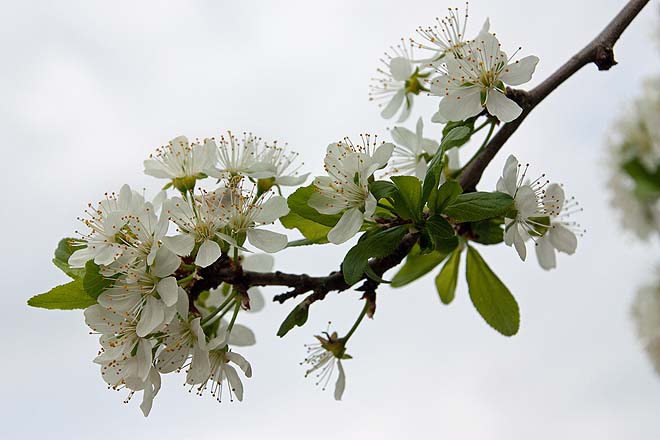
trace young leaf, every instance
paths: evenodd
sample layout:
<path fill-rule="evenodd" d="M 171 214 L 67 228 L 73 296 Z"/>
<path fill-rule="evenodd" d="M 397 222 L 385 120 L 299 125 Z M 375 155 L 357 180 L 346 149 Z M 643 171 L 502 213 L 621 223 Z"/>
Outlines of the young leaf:
<path fill-rule="evenodd" d="M 443 304 L 449 304 L 453 301 L 457 284 L 460 262 L 460 258 L 462 250 L 457 248 L 453 252 L 436 277 L 435 280 L 436 289 Z"/>
<path fill-rule="evenodd" d="M 369 184 L 369 189 L 371 193 L 372 193 L 376 200 L 379 200 L 383 198 L 388 196 L 393 193 L 397 190 L 396 186 L 392 183 L 387 181 L 377 180 L 379 181 L 374 181 Z"/>
<path fill-rule="evenodd" d="M 39 308 L 68 310 L 75 309 L 84 309 L 96 303 L 96 299 L 89 296 L 84 290 L 82 280 L 78 279 L 65 284 L 58 286 L 45 293 L 34 296 L 27 301 L 28 305 Z"/>
<path fill-rule="evenodd" d="M 505 336 L 512 336 L 518 332 L 520 320 L 519 309 L 517 302 L 508 289 L 492 271 L 475 249 L 468 246 L 466 276 L 471 300 L 478 312 L 490 326 Z"/>
<path fill-rule="evenodd" d="M 76 244 L 77 240 L 70 238 L 64 238 L 59 241 L 57 248 L 54 253 L 53 264 L 70 277 L 74 279 L 81 278 L 84 274 L 84 268 L 71 268 L 68 263 L 69 258 L 76 250 L 84 248 L 84 245 Z"/>
<path fill-rule="evenodd" d="M 116 275 L 114 278 L 110 277 L 106 277 L 100 273 L 100 268 L 93 260 L 89 260 L 85 266 L 85 273 L 82 282 L 82 286 L 89 296 L 95 299 L 106 289 L 115 283 Z"/>
<path fill-rule="evenodd" d="M 510 195 L 500 192 L 474 192 L 460 195 L 442 211 L 447 216 L 460 222 L 473 222 L 497 217 L 502 215 L 512 207 L 513 203 L 513 199 Z"/>
<path fill-rule="evenodd" d="M 452 130 L 458 127 L 466 127 L 469 131 L 464 131 L 457 133 L 461 135 L 460 137 L 456 136 L 452 143 L 452 148 L 461 146 L 469 141 L 472 134 L 474 130 L 474 125 L 477 118 L 476 116 L 467 119 L 463 121 L 451 121 L 446 124 L 443 130 L 443 140 L 447 137 Z"/>
<path fill-rule="evenodd" d="M 277 332 L 277 336 L 282 337 L 286 335 L 293 327 L 298 326 L 302 327 L 306 322 L 308 318 L 308 305 L 304 303 L 301 303 L 294 308 L 285 319 L 282 323 Z"/>
<path fill-rule="evenodd" d="M 298 214 L 301 217 L 331 228 L 338 222 L 342 215 L 329 215 L 321 214 L 315 209 L 308 205 L 309 197 L 315 192 L 314 185 L 310 185 L 308 186 L 299 188 L 287 198 L 287 202 L 291 212 Z"/>
<path fill-rule="evenodd" d="M 402 218 L 417 221 L 421 221 L 422 207 L 422 194 L 421 181 L 413 176 L 392 176 L 391 179 L 399 190 L 391 194 L 394 200 L 394 208 Z"/>
<path fill-rule="evenodd" d="M 425 254 L 420 254 L 419 246 L 415 246 L 407 257 L 403 266 L 396 274 L 393 278 L 391 284 L 392 287 L 401 287 L 408 284 L 425 275 L 439 265 L 447 256 L 453 248 L 449 248 L 446 246 L 440 251 L 435 251 Z M 453 243 L 457 245 L 457 240 Z"/>
<path fill-rule="evenodd" d="M 495 220 L 488 220 L 477 222 L 471 224 L 472 236 L 472 240 L 478 243 L 486 245 L 498 244 L 503 241 L 503 232 L 501 218 L 499 221 Z"/>
<path fill-rule="evenodd" d="M 402 225 L 393 228 L 372 232 L 368 232 L 363 235 L 355 246 L 350 249 L 346 255 L 342 264 L 342 269 L 345 280 L 347 284 L 352 285 L 359 281 L 363 276 L 368 265 L 369 258 L 386 256 L 394 250 L 405 235 L 408 229 L 406 225 Z"/>
<path fill-rule="evenodd" d="M 332 228 L 305 218 L 294 212 L 289 212 L 288 214 L 280 218 L 280 221 L 285 228 L 290 229 L 298 229 L 303 236 L 310 242 L 306 244 L 317 244 L 328 243 L 327 234 Z"/>
<path fill-rule="evenodd" d="M 462 189 L 459 183 L 453 180 L 448 180 L 433 194 L 429 201 L 429 207 L 432 213 L 439 214 L 437 213 L 442 213 L 447 206 L 455 201 L 458 196 L 462 194 Z"/>
<path fill-rule="evenodd" d="M 465 136 L 469 137 L 471 133 L 471 128 L 463 126 L 452 129 L 445 133 L 438 149 L 432 160 L 429 162 L 423 184 L 422 197 L 422 203 L 426 203 L 437 188 L 440 181 L 441 174 L 444 166 L 444 157 L 447 150 L 453 147 L 460 145 Z"/>
<path fill-rule="evenodd" d="M 426 222 L 425 227 L 429 234 L 435 248 L 435 243 L 444 240 L 449 239 L 455 236 L 455 232 L 452 226 L 448 223 L 446 219 L 440 215 L 432 215 Z"/>

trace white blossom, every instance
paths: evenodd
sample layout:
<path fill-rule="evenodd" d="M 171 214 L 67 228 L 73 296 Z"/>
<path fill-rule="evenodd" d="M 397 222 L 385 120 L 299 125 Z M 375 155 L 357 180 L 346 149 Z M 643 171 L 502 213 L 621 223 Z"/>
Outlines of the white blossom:
<path fill-rule="evenodd" d="M 542 200 L 543 186 L 548 182 L 540 183 L 540 178 L 530 183 L 525 183 L 527 167 L 521 172 L 521 166 L 515 156 L 510 155 L 505 164 L 502 177 L 497 181 L 497 190 L 510 195 L 514 200 L 515 218 L 505 218 L 505 226 L 504 241 L 507 246 L 514 246 L 521 259 L 524 261 L 526 257 L 526 248 L 525 241 L 539 235 L 539 229 L 547 226 L 540 222 L 538 218 L 546 215 Z"/>
<path fill-rule="evenodd" d="M 549 225 L 544 234 L 536 239 L 536 253 L 538 261 L 542 268 L 548 270 L 556 267 L 556 254 L 555 250 L 566 253 L 570 255 L 576 251 L 577 245 L 577 233 L 580 225 L 568 219 L 574 213 L 581 210 L 577 207 L 577 203 L 573 198 L 566 200 L 563 188 L 554 182 L 546 187 L 543 199 L 544 210 L 549 219 Z"/>
<path fill-rule="evenodd" d="M 412 57 L 412 46 L 408 47 L 403 41 L 399 45 L 391 48 L 391 52 L 385 54 L 386 58 L 380 60 L 384 67 L 377 70 L 381 77 L 373 79 L 369 96 L 369 100 L 380 100 L 387 101 L 381 113 L 382 118 L 388 119 L 393 117 L 400 110 L 398 122 L 403 122 L 409 117 L 413 104 L 413 97 L 423 91 L 428 91 L 422 82 L 432 73 L 429 69 L 420 69 L 415 63 Z"/>
<path fill-rule="evenodd" d="M 465 13 L 462 20 L 458 8 L 448 8 L 448 15 L 442 18 L 436 18 L 434 26 L 424 27 L 419 26 L 416 32 L 422 40 L 412 40 L 419 49 L 424 49 L 432 52 L 431 57 L 418 61 L 421 63 L 425 62 L 435 64 L 442 61 L 447 54 L 454 53 L 460 54 L 462 50 L 467 43 L 466 36 L 466 32 L 468 17 L 468 3 L 466 2 L 465 9 Z M 481 32 L 488 32 L 489 28 L 489 20 L 487 19 L 482 28 Z"/>
<path fill-rule="evenodd" d="M 178 227 L 179 235 L 162 238 L 164 245 L 179 256 L 189 256 L 196 245 L 199 245 L 195 259 L 195 265 L 202 267 L 207 267 L 217 260 L 221 254 L 221 250 L 218 240 L 226 240 L 226 236 L 221 232 L 228 222 L 228 212 L 226 207 L 222 202 L 222 191 L 208 193 L 204 192 L 200 196 L 183 199 L 175 197 L 165 202 L 163 209 L 169 217 Z"/>
<path fill-rule="evenodd" d="M 129 223 L 132 214 L 144 212 L 144 197 L 132 190 L 128 185 L 123 185 L 118 195 L 114 193 L 106 194 L 106 198 L 93 209 L 91 203 L 85 213 L 88 217 L 79 219 L 89 228 L 91 232 L 82 235 L 81 244 L 86 247 L 77 250 L 71 255 L 68 261 L 69 265 L 74 268 L 82 268 L 88 260 L 93 260 L 98 265 L 108 265 L 120 258 L 129 248 L 127 244 Z"/>
<path fill-rule="evenodd" d="M 660 287 L 656 284 L 652 284 L 644 287 L 639 290 L 633 303 L 631 312 L 635 323 L 638 337 L 652 364 L 657 373 L 660 374 Z"/>
<path fill-rule="evenodd" d="M 186 136 L 180 136 L 173 139 L 166 145 L 157 149 L 155 155 L 144 161 L 144 172 L 148 175 L 159 178 L 171 179 L 175 187 L 183 192 L 184 191 L 193 189 L 196 179 L 206 177 L 213 169 L 215 162 L 215 145 L 211 142 L 206 141 L 202 144 L 196 143 L 190 144 Z"/>
<path fill-rule="evenodd" d="M 211 138 L 206 141 L 214 145 L 217 158 L 217 163 L 215 169 L 208 174 L 219 179 L 224 179 L 231 180 L 236 177 L 240 177 L 249 175 L 253 167 L 257 162 L 257 155 L 261 147 L 262 140 L 251 133 L 244 132 L 240 141 L 231 131 L 227 131 L 226 135 L 221 135 L 219 139 Z"/>
<path fill-rule="evenodd" d="M 436 141 L 423 137 L 423 122 L 420 116 L 416 125 L 416 130 L 414 133 L 406 128 L 398 126 L 391 129 L 391 134 L 395 144 L 390 165 L 393 173 L 411 174 L 423 180 L 427 170 L 427 165 L 430 160 L 437 151 L 440 144 Z"/>
<path fill-rule="evenodd" d="M 287 151 L 287 146 L 279 147 L 276 142 L 271 145 L 266 145 L 258 151 L 256 160 L 250 168 L 248 172 L 248 176 L 259 180 L 270 180 L 270 185 L 281 186 L 297 186 L 303 183 L 310 174 L 297 174 L 303 163 L 296 164 L 298 153 Z"/>
<path fill-rule="evenodd" d="M 539 60 L 537 56 L 528 56 L 515 61 L 500 49 L 500 44 L 495 35 L 483 30 L 475 39 L 465 46 L 460 53 L 454 53 L 445 59 L 445 67 L 440 69 L 443 74 L 432 81 L 430 90 L 432 94 L 442 97 L 437 113 L 433 117 L 433 122 L 461 121 L 481 113 L 484 108 L 491 114 L 503 122 L 508 122 L 517 118 L 523 109 L 515 102 L 506 96 L 506 85 L 516 86 L 529 82 Z"/>
<path fill-rule="evenodd" d="M 377 201 L 369 191 L 368 182 L 369 177 L 377 170 L 384 167 L 392 154 L 394 147 L 391 143 L 384 143 L 376 148 L 376 141 L 370 144 L 370 136 L 362 136 L 363 144 L 355 146 L 347 137 L 344 141 L 328 145 L 324 163 L 324 167 L 329 176 L 317 177 L 313 182 L 317 191 L 313 193 L 308 202 L 310 206 L 322 214 L 336 214 L 343 213 L 339 221 L 328 233 L 328 240 L 335 244 L 340 244 L 350 239 L 359 231 L 365 219 L 371 219 L 376 207 Z"/>
<path fill-rule="evenodd" d="M 210 350 L 209 355 L 210 366 L 209 373 L 204 379 L 199 382 L 198 393 L 200 396 L 210 385 L 210 390 L 211 394 L 218 402 L 222 402 L 223 386 L 226 382 L 229 395 L 229 400 L 233 402 L 233 395 L 241 402 L 243 399 L 243 385 L 239 375 L 236 370 L 231 364 L 238 366 L 249 379 L 252 375 L 252 369 L 250 363 L 241 355 L 233 351 L 230 351 L 225 348 L 216 349 Z"/>
<path fill-rule="evenodd" d="M 345 353 L 345 345 L 343 341 L 339 339 L 336 332 L 329 334 L 326 332 L 324 337 L 316 335 L 315 337 L 319 342 L 306 345 L 308 355 L 302 363 L 309 366 L 305 374 L 305 378 L 315 372 L 316 386 L 321 385 L 323 390 L 325 390 L 336 369 L 337 371 L 337 378 L 335 385 L 334 396 L 335 400 L 341 400 L 345 389 L 346 381 L 345 372 L 342 363 L 342 359 L 349 359 L 352 357 Z"/>

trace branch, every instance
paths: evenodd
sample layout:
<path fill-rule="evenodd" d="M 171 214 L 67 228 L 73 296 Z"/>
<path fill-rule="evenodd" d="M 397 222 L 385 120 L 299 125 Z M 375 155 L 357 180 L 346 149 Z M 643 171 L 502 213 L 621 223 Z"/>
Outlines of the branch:
<path fill-rule="evenodd" d="M 459 176 L 459 182 L 466 192 L 474 191 L 485 169 L 505 143 L 517 129 L 530 112 L 553 91 L 569 78 L 583 67 L 591 63 L 595 63 L 599 70 L 608 70 L 617 63 L 614 57 L 613 47 L 623 32 L 650 0 L 630 0 L 625 6 L 603 30 L 600 34 L 540 84 L 529 92 L 508 89 L 507 94 L 521 106 L 523 111 L 516 120 L 506 123 L 502 127 L 490 141 L 485 148 Z"/>
<path fill-rule="evenodd" d="M 229 257 L 224 256 L 209 266 L 199 270 L 200 279 L 196 281 L 191 290 L 192 297 L 196 298 L 202 291 L 217 287 L 223 282 L 236 286 L 243 291 L 255 286 L 284 286 L 292 288 L 291 291 L 275 296 L 273 300 L 280 303 L 308 292 L 313 292 L 306 300 L 308 304 L 324 298 L 331 291 L 343 291 L 348 289 L 352 286 L 345 282 L 342 270 L 332 272 L 326 276 L 313 277 L 305 274 L 291 274 L 278 271 L 274 272 L 264 272 L 244 271 L 241 266 L 233 263 Z M 369 263 L 374 273 L 380 277 L 388 270 L 399 264 L 411 250 L 418 238 L 418 233 L 408 233 L 392 253 L 386 257 L 372 259 Z M 374 281 L 363 276 L 366 288 L 374 290 Z M 365 290 L 361 287 L 357 290 Z"/>

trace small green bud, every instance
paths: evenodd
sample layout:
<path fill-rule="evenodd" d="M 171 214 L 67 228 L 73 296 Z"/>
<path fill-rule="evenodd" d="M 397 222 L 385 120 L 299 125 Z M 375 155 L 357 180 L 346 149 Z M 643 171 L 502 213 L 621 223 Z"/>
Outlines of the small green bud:
<path fill-rule="evenodd" d="M 178 190 L 183 193 L 185 193 L 195 188 L 197 177 L 193 176 L 187 176 L 183 177 L 175 178 L 172 181 L 172 185 Z"/>

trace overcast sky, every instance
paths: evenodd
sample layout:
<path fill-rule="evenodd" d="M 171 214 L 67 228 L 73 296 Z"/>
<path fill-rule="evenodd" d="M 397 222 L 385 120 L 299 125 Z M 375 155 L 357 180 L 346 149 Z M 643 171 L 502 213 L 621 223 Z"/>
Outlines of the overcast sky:
<path fill-rule="evenodd" d="M 258 345 L 243 351 L 253 364 L 254 377 L 246 382 L 245 402 L 230 404 L 188 394 L 181 375 L 167 376 L 149 419 L 143 419 L 137 400 L 123 406 L 124 394 L 107 390 L 92 360 L 98 349 L 97 337 L 89 335 L 81 313 L 28 309 L 26 298 L 67 280 L 49 261 L 59 238 L 72 235 L 85 204 L 127 183 L 154 193 L 162 183 L 142 175 L 142 160 L 157 146 L 180 134 L 203 138 L 227 129 L 254 132 L 265 138 L 286 141 L 303 156 L 306 170 L 319 174 L 325 145 L 337 139 L 367 131 L 386 135 L 390 125 L 367 98 L 368 85 L 384 49 L 456 4 L 423 0 L 412 2 L 379 1 L 193 2 L 3 2 L 0 47 L 3 59 L 0 75 L 3 199 L 1 265 L 5 282 L 0 301 L 4 313 L 0 342 L 3 349 L 0 437 L 64 439 L 169 438 L 323 439 L 348 438 L 390 439 L 413 438 L 510 439 L 660 438 L 660 383 L 635 338 L 628 311 L 636 288 L 652 279 L 659 255 L 657 238 L 643 245 L 622 231 L 608 204 L 606 140 L 610 124 L 639 90 L 642 77 L 659 72 L 658 47 L 651 39 L 657 20 L 657 3 L 648 6 L 616 46 L 617 66 L 605 74 L 588 65 L 533 112 L 486 173 L 480 188 L 492 190 L 508 152 L 559 182 L 586 208 L 578 220 L 588 229 L 574 257 L 560 256 L 557 271 L 541 271 L 534 258 L 523 264 L 510 247 L 478 248 L 520 301 L 522 321 L 519 335 L 508 339 L 491 330 L 473 310 L 462 278 L 453 305 L 441 305 L 430 277 L 400 290 L 380 288 L 376 319 L 363 324 L 349 345 L 347 390 L 341 403 L 303 377 L 304 344 L 330 320 L 341 333 L 346 331 L 362 306 L 355 292 L 334 293 L 314 307 L 307 325 L 279 340 L 274 333 L 292 306 L 269 304 L 264 312 L 243 319 L 257 331 Z M 474 35 L 488 16 L 505 49 L 523 46 L 522 56 L 535 53 L 541 60 L 530 87 L 539 82 L 599 32 L 625 2 L 612 0 L 498 1 L 472 0 L 469 30 Z M 336 268 L 348 246 L 283 251 L 277 258 L 278 269 L 322 274 Z M 407 123 L 412 128 L 418 116 L 423 115 L 430 133 L 437 136 L 442 128 L 427 122 L 437 102 L 427 97 Z"/>

